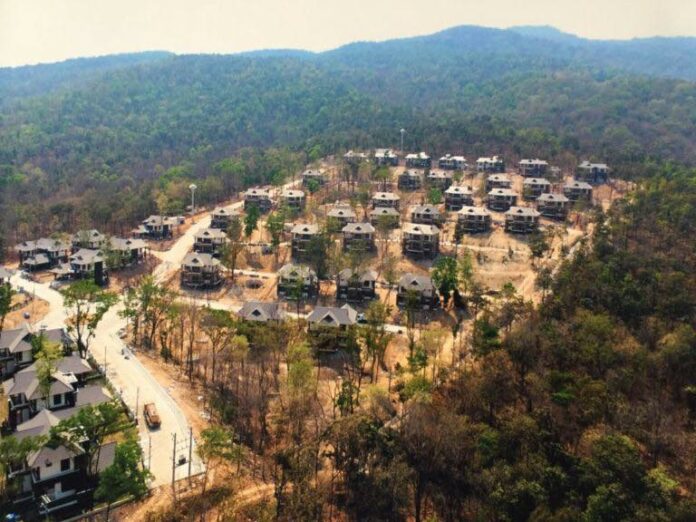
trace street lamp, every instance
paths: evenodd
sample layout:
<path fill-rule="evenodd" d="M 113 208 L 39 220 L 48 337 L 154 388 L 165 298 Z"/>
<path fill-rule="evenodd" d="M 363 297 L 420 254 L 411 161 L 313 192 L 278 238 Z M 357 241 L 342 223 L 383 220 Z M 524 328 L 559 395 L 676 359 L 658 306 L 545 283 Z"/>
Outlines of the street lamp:
<path fill-rule="evenodd" d="M 197 188 L 196 184 L 191 183 L 188 188 L 191 192 L 191 210 L 192 222 L 193 222 L 195 211 L 195 191 Z"/>
<path fill-rule="evenodd" d="M 404 135 L 406 132 L 407 131 L 403 128 L 401 128 L 400 131 L 400 140 L 401 138 L 400 145 L 400 151 L 403 152 L 403 147 Z"/>

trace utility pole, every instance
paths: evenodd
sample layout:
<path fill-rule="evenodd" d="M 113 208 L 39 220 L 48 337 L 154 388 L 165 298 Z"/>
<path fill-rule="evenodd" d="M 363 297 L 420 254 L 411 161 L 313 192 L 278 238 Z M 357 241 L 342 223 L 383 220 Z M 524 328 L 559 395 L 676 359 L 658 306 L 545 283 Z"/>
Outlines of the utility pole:
<path fill-rule="evenodd" d="M 189 427 L 189 448 L 188 469 L 188 479 L 190 483 L 191 474 L 192 462 L 192 442 L 193 438 L 192 433 L 192 427 Z"/>
<path fill-rule="evenodd" d="M 139 398 L 139 387 L 137 387 L 136 390 L 135 413 L 134 411 L 135 421 L 136 425 L 138 425 L 138 418 Z"/>
<path fill-rule="evenodd" d="M 148 470 L 152 469 L 151 468 L 151 452 L 152 442 L 151 435 L 148 435 Z"/>
<path fill-rule="evenodd" d="M 177 449 L 176 442 L 176 431 L 173 434 L 173 441 L 172 464 L 172 487 L 174 496 L 176 497 L 175 481 L 176 469 L 176 447 Z"/>

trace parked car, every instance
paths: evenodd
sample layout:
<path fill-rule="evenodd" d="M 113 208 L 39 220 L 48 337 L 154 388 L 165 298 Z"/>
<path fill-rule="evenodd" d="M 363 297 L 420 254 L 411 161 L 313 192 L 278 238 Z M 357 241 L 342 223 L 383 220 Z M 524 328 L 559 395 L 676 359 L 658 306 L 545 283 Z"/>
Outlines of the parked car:
<path fill-rule="evenodd" d="M 148 427 L 152 429 L 159 428 L 161 425 L 161 421 L 154 403 L 146 403 L 143 408 L 143 413 L 145 421 Z"/>

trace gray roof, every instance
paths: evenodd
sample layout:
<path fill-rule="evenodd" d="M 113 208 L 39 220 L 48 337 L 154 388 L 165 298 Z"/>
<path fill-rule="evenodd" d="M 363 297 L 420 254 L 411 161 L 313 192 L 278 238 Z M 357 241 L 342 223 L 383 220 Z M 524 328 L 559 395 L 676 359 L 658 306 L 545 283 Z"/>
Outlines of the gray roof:
<path fill-rule="evenodd" d="M 403 228 L 403 233 L 407 234 L 424 235 L 434 235 L 439 234 L 439 230 L 436 226 L 427 224 L 421 224 L 407 223 Z"/>
<path fill-rule="evenodd" d="M 89 230 L 81 230 L 75 233 L 72 237 L 73 242 L 80 242 L 85 241 L 92 242 L 96 241 L 100 242 L 104 240 L 105 236 L 96 229 L 91 229 Z"/>
<path fill-rule="evenodd" d="M 437 215 L 441 214 L 441 213 L 437 206 L 429 204 L 423 205 L 417 205 L 411 208 L 411 214 L 424 214 Z"/>
<path fill-rule="evenodd" d="M 533 208 L 529 207 L 516 207 L 514 206 L 505 212 L 505 216 L 528 216 L 537 217 L 540 215 L 538 211 Z"/>
<path fill-rule="evenodd" d="M 24 339 L 29 335 L 30 332 L 27 326 L 22 327 L 17 329 L 0 331 L 0 349 L 8 349 L 10 353 L 16 353 L 31 350 L 31 345 L 28 339 Z"/>
<path fill-rule="evenodd" d="M 490 212 L 485 207 L 471 206 L 464 206 L 456 213 L 459 215 L 490 215 Z"/>
<path fill-rule="evenodd" d="M 123 251 L 127 251 L 147 248 L 147 244 L 144 240 L 135 238 L 131 239 L 130 238 L 110 237 L 110 247 L 114 250 Z"/>
<path fill-rule="evenodd" d="M 271 194 L 269 189 L 261 188 L 251 188 L 246 191 L 243 194 L 244 197 L 251 197 L 249 196 L 258 197 L 265 197 L 270 198 Z"/>
<path fill-rule="evenodd" d="M 282 197 L 285 198 L 300 198 L 305 196 L 305 194 L 302 190 L 287 189 L 282 192 Z"/>
<path fill-rule="evenodd" d="M 370 216 L 374 218 L 374 217 L 387 216 L 400 216 L 399 211 L 392 207 L 379 207 L 370 211 Z"/>
<path fill-rule="evenodd" d="M 523 185 L 550 185 L 550 183 L 547 179 L 543 178 L 536 178 L 532 177 L 534 178 L 527 178 L 523 181 Z"/>
<path fill-rule="evenodd" d="M 349 223 L 342 228 L 342 233 L 375 233 L 375 228 L 369 223 Z"/>
<path fill-rule="evenodd" d="M 453 161 L 458 161 L 465 162 L 466 160 L 465 156 L 457 155 L 445 154 L 444 156 L 440 157 L 440 161 L 448 161 L 446 160 Z"/>
<path fill-rule="evenodd" d="M 588 169 L 594 168 L 601 169 L 608 169 L 608 165 L 604 163 L 593 163 L 589 161 L 585 160 L 579 165 L 579 168 Z"/>
<path fill-rule="evenodd" d="M 97 472 L 99 473 L 103 472 L 105 469 L 113 464 L 115 456 L 115 451 L 117 443 L 114 441 L 103 444 L 98 451 Z"/>
<path fill-rule="evenodd" d="M 400 198 L 397 194 L 390 192 L 377 192 L 372 196 L 372 200 L 387 201 L 396 201 L 400 200 Z"/>
<path fill-rule="evenodd" d="M 185 256 L 182 262 L 182 267 L 189 267 L 196 266 L 207 267 L 211 267 L 220 265 L 219 259 L 214 258 L 211 254 L 203 253 L 190 253 Z"/>
<path fill-rule="evenodd" d="M 498 163 L 503 162 L 503 158 L 499 156 L 495 155 L 496 156 L 488 157 L 482 157 L 478 158 L 477 163 Z"/>
<path fill-rule="evenodd" d="M 280 268 L 278 271 L 278 275 L 281 277 L 294 279 L 299 278 L 316 277 L 315 271 L 307 265 L 288 263 Z"/>
<path fill-rule="evenodd" d="M 375 281 L 377 278 L 377 272 L 372 269 L 367 269 L 357 274 L 357 277 L 361 282 L 366 281 Z M 346 282 L 350 280 L 353 276 L 353 270 L 349 268 L 339 271 L 338 277 L 340 282 Z"/>
<path fill-rule="evenodd" d="M 519 163 L 519 164 L 524 166 L 529 165 L 540 166 L 544 165 L 548 165 L 548 162 L 544 160 L 536 159 L 522 159 Z"/>
<path fill-rule="evenodd" d="M 537 198 L 537 202 L 557 201 L 558 202 L 569 202 L 568 198 L 562 194 L 546 193 L 541 195 Z"/>
<path fill-rule="evenodd" d="M 441 179 L 452 178 L 453 174 L 450 172 L 442 170 L 434 169 L 428 173 L 427 177 L 430 179 Z"/>
<path fill-rule="evenodd" d="M 574 189 L 591 190 L 593 186 L 586 182 L 580 181 L 572 181 L 565 183 L 564 188 L 565 189 Z"/>
<path fill-rule="evenodd" d="M 87 265 L 92 264 L 103 261 L 103 256 L 101 251 L 92 249 L 81 248 L 77 252 L 70 256 L 70 262 L 74 264 L 81 265 Z"/>
<path fill-rule="evenodd" d="M 307 322 L 329 326 L 348 326 L 356 324 L 357 320 L 357 311 L 347 304 L 339 308 L 337 307 L 328 307 L 320 306 L 316 307 L 308 317 Z"/>
<path fill-rule="evenodd" d="M 38 253 L 32 257 L 24 260 L 24 263 L 30 265 L 37 265 L 35 266 L 43 265 L 49 263 L 49 259 L 47 255 L 43 253 Z"/>
<path fill-rule="evenodd" d="M 511 181 L 509 177 L 505 174 L 493 174 L 489 176 L 488 175 L 487 181 L 494 181 L 504 183 L 511 183 Z"/>
<path fill-rule="evenodd" d="M 94 370 L 87 361 L 86 359 L 82 359 L 78 354 L 73 353 L 60 359 L 57 363 L 56 367 L 58 371 L 65 373 L 71 373 L 75 375 L 81 375 L 94 372 Z"/>
<path fill-rule="evenodd" d="M 76 398 L 76 406 L 77 408 L 89 405 L 94 406 L 108 402 L 113 399 L 106 389 L 99 385 L 95 384 L 93 385 L 88 385 L 77 389 Z"/>
<path fill-rule="evenodd" d="M 333 208 L 327 213 L 328 217 L 356 217 L 355 213 L 351 207 L 343 205 L 338 205 Z"/>
<path fill-rule="evenodd" d="M 60 445 L 54 449 L 49 446 L 45 446 L 27 456 L 27 462 L 30 467 L 34 467 L 36 463 L 44 460 L 48 460 L 52 462 L 59 462 L 62 460 L 76 456 L 84 453 L 84 450 L 78 446 L 76 446 L 69 448 L 64 445 Z"/>
<path fill-rule="evenodd" d="M 320 231 L 318 225 L 314 224 L 305 224 L 299 223 L 301 224 L 295 224 L 291 230 L 291 234 L 316 234 Z"/>
<path fill-rule="evenodd" d="M 177 225 L 179 221 L 177 217 L 170 216 L 154 215 L 150 215 L 147 219 L 143 220 L 143 224 L 152 226 L 173 225 Z"/>
<path fill-rule="evenodd" d="M 70 249 L 70 245 L 59 239 L 41 238 L 35 241 L 26 241 L 16 246 L 17 251 L 27 251 L 42 250 L 50 252 L 66 251 Z"/>
<path fill-rule="evenodd" d="M 212 216 L 217 216 L 221 217 L 230 216 L 238 216 L 239 212 L 237 209 L 229 207 L 219 207 L 214 209 L 211 213 Z"/>
<path fill-rule="evenodd" d="M 473 192 L 471 186 L 459 185 L 451 185 L 445 192 L 445 194 L 462 194 L 471 195 Z"/>
<path fill-rule="evenodd" d="M 433 290 L 434 287 L 431 278 L 428 276 L 419 275 L 411 273 L 406 273 L 400 278 L 399 282 L 399 286 L 404 288 L 409 289 L 420 292 L 427 290 Z"/>
<path fill-rule="evenodd" d="M 400 174 L 400 176 L 415 177 L 422 177 L 423 175 L 423 171 L 421 170 L 411 169 L 407 169 Z"/>
<path fill-rule="evenodd" d="M 275 302 L 246 301 L 238 313 L 239 317 L 249 321 L 266 322 L 272 320 L 282 321 L 285 315 L 279 303 Z"/>
<path fill-rule="evenodd" d="M 494 188 L 487 194 L 490 196 L 517 196 L 516 192 L 509 188 Z"/>
<path fill-rule="evenodd" d="M 421 159 L 425 160 L 430 159 L 430 156 L 424 152 L 420 152 L 418 153 L 410 153 L 406 155 L 406 159 Z"/>
<path fill-rule="evenodd" d="M 222 239 L 226 239 L 226 233 L 219 229 L 211 228 L 201 230 L 196 233 L 194 237 L 196 239 L 203 238 Z"/>
<path fill-rule="evenodd" d="M 322 177 L 325 173 L 325 169 L 306 169 L 302 174 L 303 177 Z M 358 154 L 353 152 L 354 151 L 350 151 L 343 156 L 345 157 L 351 157 L 355 156 L 356 157 L 360 156 L 361 157 L 367 156 L 363 153 Z"/>

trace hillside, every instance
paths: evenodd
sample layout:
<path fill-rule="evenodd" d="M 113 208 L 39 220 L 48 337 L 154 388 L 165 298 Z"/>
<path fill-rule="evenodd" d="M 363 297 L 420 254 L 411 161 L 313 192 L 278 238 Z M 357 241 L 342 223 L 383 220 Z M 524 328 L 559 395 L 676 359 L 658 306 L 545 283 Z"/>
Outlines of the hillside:
<path fill-rule="evenodd" d="M 641 40 L 626 42 L 597 42 L 568 37 L 569 44 L 548 43 L 555 33 L 536 30 L 531 34 L 475 27 L 457 27 L 433 35 L 374 43 L 356 43 L 321 54 L 292 51 L 259 52 L 228 56 L 174 56 L 158 53 L 77 60 L 59 64 L 0 70 L 0 91 L 5 101 L 0 111 L 0 184 L 4 189 L 3 222 L 11 227 L 20 220 L 28 230 L 47 227 L 48 217 L 37 215 L 36 203 L 68 206 L 87 223 L 94 221 L 93 206 L 84 208 L 84 192 L 96 191 L 108 208 L 122 207 L 124 191 L 136 191 L 139 212 L 155 207 L 149 183 L 169 168 L 184 164 L 184 177 L 208 178 L 215 162 L 244 148 L 289 147 L 294 150 L 328 153 L 345 149 L 397 144 L 399 127 L 407 128 L 406 148 L 439 152 L 451 150 L 473 156 L 499 151 L 513 158 L 522 155 L 544 156 L 568 168 L 580 157 L 604 158 L 629 177 L 646 162 L 668 159 L 691 164 L 696 163 L 696 83 L 665 77 L 676 63 L 684 78 L 696 71 L 692 39 Z M 668 64 L 654 58 L 660 49 L 677 57 Z M 641 69 L 655 76 L 633 74 L 629 69 Z"/>

